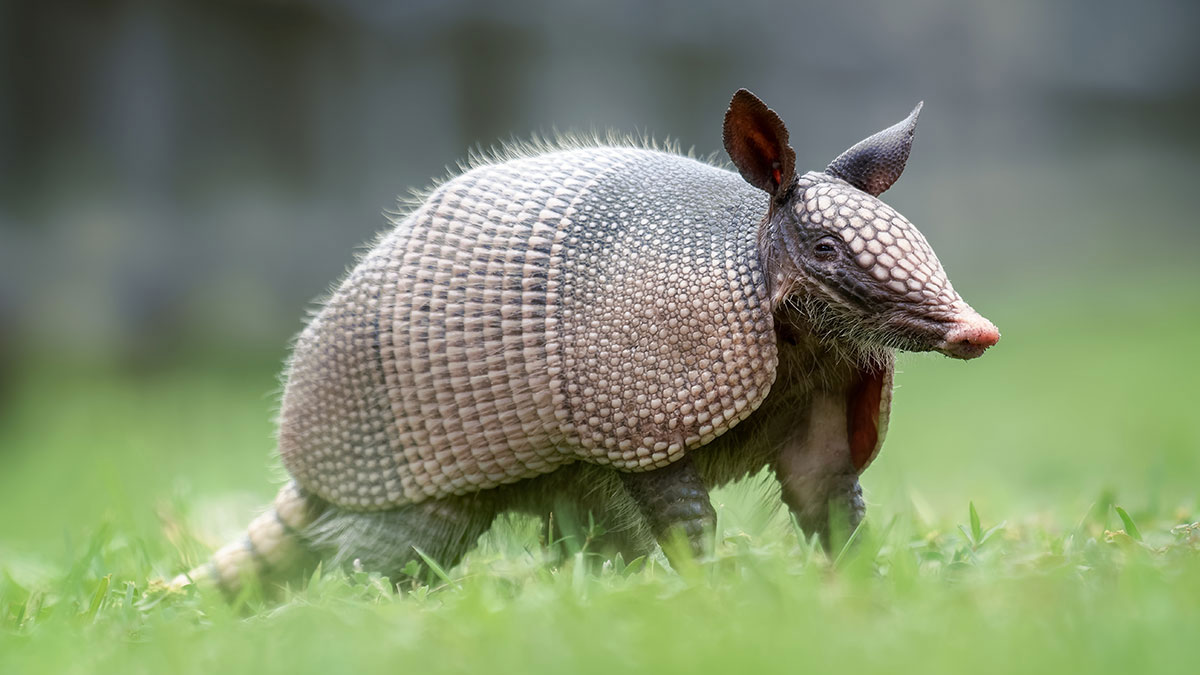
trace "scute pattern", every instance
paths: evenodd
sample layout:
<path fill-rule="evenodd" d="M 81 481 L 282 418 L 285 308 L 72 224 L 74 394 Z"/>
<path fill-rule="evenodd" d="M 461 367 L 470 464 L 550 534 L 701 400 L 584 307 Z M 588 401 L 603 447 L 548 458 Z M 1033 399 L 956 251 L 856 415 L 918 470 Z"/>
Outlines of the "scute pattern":
<path fill-rule="evenodd" d="M 472 492 L 531 477 L 579 459 L 636 471 L 664 465 L 723 433 L 755 409 L 768 392 L 776 371 L 774 336 L 755 241 L 766 198 L 729 172 L 673 154 L 633 148 L 591 148 L 556 152 L 476 168 L 444 184 L 381 240 L 348 276 L 297 341 L 281 408 L 280 450 L 288 470 L 307 489 L 341 507 L 369 510 Z"/>
<path fill-rule="evenodd" d="M 573 412 L 566 429 L 593 460 L 630 470 L 660 467 L 680 458 L 686 449 L 706 444 L 752 412 L 772 383 L 776 364 L 772 320 L 766 307 L 765 282 L 755 252 L 758 218 L 751 206 L 764 200 L 734 175 L 707 167 L 700 171 L 679 172 L 664 164 L 640 162 L 606 181 L 605 188 L 583 198 L 566 244 L 572 251 L 563 268 L 563 316 L 568 336 L 563 363 L 569 408 Z"/>
<path fill-rule="evenodd" d="M 293 353 L 280 416 L 279 444 L 282 458 L 296 480 L 334 502 L 362 506 L 402 496 L 393 449 L 398 447 L 397 431 L 383 412 L 390 409 L 385 375 L 380 362 L 381 344 L 380 317 L 390 314 L 394 296 L 385 292 L 391 272 L 390 257 L 396 240 L 394 234 L 384 238 L 345 279 L 321 312 L 300 335 Z M 359 490 L 343 493 L 339 486 L 358 485 Z"/>
<path fill-rule="evenodd" d="M 818 182 L 808 182 L 796 207 L 798 214 L 812 224 L 820 226 L 840 236 L 848 245 L 856 263 L 876 280 L 912 303 L 950 307 L 962 302 L 951 286 L 934 252 L 922 234 L 903 216 L 881 201 L 839 180 L 821 176 Z"/>

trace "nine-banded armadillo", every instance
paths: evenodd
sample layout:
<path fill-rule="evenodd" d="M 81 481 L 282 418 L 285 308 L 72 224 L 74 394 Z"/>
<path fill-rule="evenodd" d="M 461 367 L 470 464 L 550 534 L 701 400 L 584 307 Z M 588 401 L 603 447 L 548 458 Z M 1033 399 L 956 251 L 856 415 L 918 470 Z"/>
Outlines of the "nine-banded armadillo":
<path fill-rule="evenodd" d="M 673 153 L 640 147 L 584 146 L 547 148 L 477 165 L 436 188 L 377 241 L 300 334 L 289 364 L 280 418 L 279 451 L 292 480 L 242 539 L 218 551 L 210 563 L 175 581 L 210 580 L 230 591 L 247 575 L 281 574 L 308 553 L 399 577 L 418 550 L 445 566 L 454 565 L 502 511 L 592 514 L 615 549 L 633 556 L 680 532 L 696 553 L 707 551 L 715 519 L 707 489 L 771 466 L 782 487 L 782 497 L 805 530 L 828 536 L 830 517 L 840 512 L 852 527 L 863 515 L 859 475 L 877 454 L 884 439 L 891 400 L 893 350 L 938 351 L 957 358 L 972 359 L 999 340 L 998 331 L 955 293 L 927 241 L 905 218 L 876 198 L 898 178 L 907 160 L 918 112 L 850 148 L 821 172 L 796 175 L 787 129 L 776 114 L 743 89 L 733 97 L 724 122 L 724 146 L 740 174 Z"/>

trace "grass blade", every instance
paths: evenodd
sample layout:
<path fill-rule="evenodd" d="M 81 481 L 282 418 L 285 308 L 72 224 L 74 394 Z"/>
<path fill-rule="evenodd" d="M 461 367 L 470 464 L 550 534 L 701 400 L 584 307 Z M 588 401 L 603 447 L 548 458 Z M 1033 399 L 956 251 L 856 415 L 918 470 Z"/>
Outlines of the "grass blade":
<path fill-rule="evenodd" d="M 1142 541 L 1142 536 L 1135 523 L 1126 511 L 1122 507 L 1116 506 L 1114 508 L 1122 522 L 1126 532 L 1130 537 L 1137 541 Z"/>
<path fill-rule="evenodd" d="M 448 585 L 457 589 L 459 585 L 452 580 L 446 571 L 438 563 L 419 548 L 413 545 L 414 550 L 418 555 L 436 576 Z"/>
<path fill-rule="evenodd" d="M 832 564 L 835 569 L 839 568 L 842 560 L 853 547 L 867 521 L 864 517 L 851 533 L 842 546 Z"/>
<path fill-rule="evenodd" d="M 89 620 L 94 620 L 107 594 L 111 580 L 111 573 L 101 578 L 94 593 L 93 594 L 86 615 Z"/>

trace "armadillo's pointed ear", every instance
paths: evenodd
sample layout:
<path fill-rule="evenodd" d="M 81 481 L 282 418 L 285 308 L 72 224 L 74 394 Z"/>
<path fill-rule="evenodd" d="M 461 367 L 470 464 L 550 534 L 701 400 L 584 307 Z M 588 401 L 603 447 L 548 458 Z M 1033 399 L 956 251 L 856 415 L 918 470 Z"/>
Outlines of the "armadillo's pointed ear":
<path fill-rule="evenodd" d="M 788 131 L 779 116 L 752 93 L 745 89 L 741 89 L 735 93 L 725 116 L 723 134 L 724 146 L 734 164 L 747 182 L 769 193 L 773 199 L 781 197 L 794 180 L 795 154 L 788 141 Z"/>
<path fill-rule="evenodd" d="M 886 190 L 898 179 L 905 167 L 910 152 L 918 116 L 923 105 L 920 101 L 906 119 L 863 140 L 844 152 L 827 167 L 826 173 L 841 178 L 864 192 L 877 196 Z"/>

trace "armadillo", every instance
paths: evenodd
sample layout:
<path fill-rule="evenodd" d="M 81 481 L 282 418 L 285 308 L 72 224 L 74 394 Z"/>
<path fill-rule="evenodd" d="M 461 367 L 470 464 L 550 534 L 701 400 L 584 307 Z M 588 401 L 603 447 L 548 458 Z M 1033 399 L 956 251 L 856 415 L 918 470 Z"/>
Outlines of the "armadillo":
<path fill-rule="evenodd" d="M 451 567 L 502 512 L 589 514 L 602 522 L 614 549 L 635 556 L 673 538 L 701 556 L 711 550 L 716 518 L 708 490 L 768 468 L 779 481 L 782 499 L 803 529 L 827 541 L 835 516 L 852 527 L 864 517 L 859 477 L 879 452 L 888 426 L 895 350 L 936 351 L 958 359 L 974 359 L 1000 339 L 996 327 L 961 300 L 922 233 L 877 197 L 896 181 L 908 160 L 920 104 L 906 119 L 853 145 L 821 171 L 797 175 L 788 132 L 780 117 L 750 92 L 736 92 L 724 117 L 723 143 L 736 171 L 673 152 L 631 143 L 587 143 L 513 150 L 505 157 L 480 162 L 430 191 L 377 240 L 300 333 L 287 367 L 278 430 L 278 451 L 291 479 L 243 537 L 216 552 L 209 563 L 175 579 L 178 585 L 204 580 L 235 591 L 247 577 L 274 578 L 313 558 L 358 565 L 400 579 L 418 556 Z"/>

